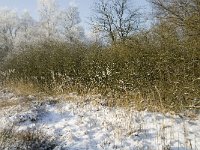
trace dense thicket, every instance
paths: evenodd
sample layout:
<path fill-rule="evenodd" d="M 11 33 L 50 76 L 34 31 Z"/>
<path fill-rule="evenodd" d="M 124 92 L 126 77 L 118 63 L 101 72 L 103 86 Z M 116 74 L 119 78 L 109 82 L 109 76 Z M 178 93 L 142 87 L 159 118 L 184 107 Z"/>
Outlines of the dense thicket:
<path fill-rule="evenodd" d="M 123 97 L 123 95 L 140 92 L 143 98 L 147 103 L 150 101 L 156 104 L 164 105 L 162 107 L 168 108 L 188 106 L 197 102 L 200 95 L 200 55 L 198 39 L 183 41 L 174 35 L 174 33 L 164 28 L 164 30 L 160 31 L 163 26 L 158 26 L 155 29 L 148 33 L 141 33 L 131 38 L 125 42 L 116 44 L 110 47 L 103 47 L 96 44 L 91 45 L 81 44 L 69 44 L 52 41 L 40 43 L 28 46 L 22 53 L 11 56 L 4 64 L 4 70 L 5 72 L 9 70 L 9 79 L 16 81 L 30 82 L 40 87 L 44 90 L 58 90 L 62 91 L 73 90 L 75 89 L 82 92 L 90 92 L 95 89 L 105 95 L 109 93 Z M 130 96 L 129 102 L 134 100 Z"/>

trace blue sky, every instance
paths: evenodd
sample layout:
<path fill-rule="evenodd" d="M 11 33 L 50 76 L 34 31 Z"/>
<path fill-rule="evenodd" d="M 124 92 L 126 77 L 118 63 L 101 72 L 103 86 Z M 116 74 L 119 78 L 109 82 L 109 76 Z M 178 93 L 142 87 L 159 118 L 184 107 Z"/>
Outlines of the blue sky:
<path fill-rule="evenodd" d="M 7 7 L 13 9 L 14 9 L 20 13 L 24 10 L 27 9 L 36 20 L 38 18 L 37 11 L 37 0 L 0 0 L 0 7 Z M 58 0 L 59 4 L 60 7 L 63 8 L 68 7 L 70 3 L 73 3 L 77 5 L 79 9 L 81 20 L 82 18 L 82 23 L 85 28 L 89 27 L 88 26 L 87 23 L 89 15 L 90 17 L 91 15 L 91 10 L 92 6 L 95 1 L 96 0 Z M 147 2 L 145 1 L 147 0 L 132 0 L 133 3 L 135 7 L 141 7 L 146 9 L 149 10 L 149 7 Z"/>

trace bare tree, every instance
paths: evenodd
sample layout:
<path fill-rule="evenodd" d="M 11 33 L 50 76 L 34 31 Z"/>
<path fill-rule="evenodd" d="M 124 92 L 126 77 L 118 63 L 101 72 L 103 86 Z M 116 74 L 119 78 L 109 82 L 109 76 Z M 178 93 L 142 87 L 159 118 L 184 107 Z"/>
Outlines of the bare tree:
<path fill-rule="evenodd" d="M 176 26 L 176 27 L 180 27 L 187 32 L 188 35 L 200 35 L 200 11 L 200 1 L 198 0 L 155 0 L 150 0 L 151 3 L 154 7 L 156 11 L 155 10 L 155 14 L 159 21 L 165 21 L 170 23 Z"/>
<path fill-rule="evenodd" d="M 81 17 L 80 19 L 78 8 L 74 6 L 70 6 L 69 8 L 63 11 L 61 11 L 60 18 L 60 22 L 59 20 L 60 26 L 60 33 L 64 36 L 67 41 L 73 42 L 77 40 L 80 40 L 84 38 L 84 30 L 81 26 L 80 24 L 81 22 Z"/>
<path fill-rule="evenodd" d="M 41 32 L 42 33 L 43 31 L 44 36 L 47 38 L 55 38 L 57 33 L 57 27 L 56 29 L 58 22 L 58 18 L 60 11 L 59 13 L 58 1 L 54 0 L 38 0 L 38 8 L 40 16 Z"/>
<path fill-rule="evenodd" d="M 17 34 L 19 30 L 19 18 L 16 12 L 6 8 L 2 8 L 4 9 L 0 9 L 0 46 L 1 48 L 6 50 L 7 51 L 12 51 L 14 46 L 14 42 L 17 36 Z"/>
<path fill-rule="evenodd" d="M 97 0 L 99 1 L 94 4 L 94 10 L 93 8 L 94 15 L 91 19 L 91 23 L 93 27 L 98 27 L 99 31 L 106 34 L 112 42 L 114 42 L 119 39 L 121 40 L 125 40 L 128 36 L 132 34 L 138 30 L 138 26 L 140 21 L 140 18 L 139 9 L 131 9 L 133 8 L 129 0 Z"/>

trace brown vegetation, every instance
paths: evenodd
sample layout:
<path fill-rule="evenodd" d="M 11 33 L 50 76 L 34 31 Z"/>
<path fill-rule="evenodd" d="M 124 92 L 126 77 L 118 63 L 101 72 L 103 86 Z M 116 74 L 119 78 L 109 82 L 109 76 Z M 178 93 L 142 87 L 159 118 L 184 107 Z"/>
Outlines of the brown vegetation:
<path fill-rule="evenodd" d="M 112 106 L 120 105 L 121 106 L 131 106 L 135 105 L 137 109 L 166 110 L 178 111 L 190 108 L 199 108 L 200 94 L 200 38 L 199 34 L 200 29 L 198 16 L 199 14 L 199 2 L 195 0 L 190 0 L 188 5 L 178 0 L 167 3 L 163 1 L 152 0 L 152 4 L 156 7 L 158 21 L 147 31 L 141 31 L 134 35 L 125 38 L 125 40 L 116 42 L 109 46 L 103 46 L 97 43 L 88 44 L 77 42 L 76 44 L 53 41 L 47 41 L 31 45 L 23 46 L 18 50 L 22 52 L 18 54 L 13 54 L 3 64 L 1 77 L 5 84 L 10 83 L 17 84 L 19 81 L 27 85 L 32 85 L 41 91 L 45 91 L 51 94 L 67 93 L 75 91 L 80 94 L 91 93 L 100 93 L 112 100 Z M 187 9 L 178 9 L 183 7 L 187 7 Z"/>

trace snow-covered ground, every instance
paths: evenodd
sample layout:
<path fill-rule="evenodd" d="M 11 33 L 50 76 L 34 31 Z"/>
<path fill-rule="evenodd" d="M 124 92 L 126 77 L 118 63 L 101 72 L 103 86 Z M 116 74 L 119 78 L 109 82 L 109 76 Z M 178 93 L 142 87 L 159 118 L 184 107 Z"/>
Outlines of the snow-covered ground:
<path fill-rule="evenodd" d="M 80 97 L 75 94 L 68 96 L 63 95 L 56 98 L 50 97 L 46 97 L 41 100 L 37 100 L 37 98 L 33 96 L 17 96 L 7 90 L 0 90 L 0 130 L 13 123 L 17 126 L 19 131 L 29 128 L 33 128 L 41 130 L 58 141 L 58 145 L 55 150 L 63 149 L 70 150 L 83 150 L 87 149 L 94 150 L 108 149 L 133 150 L 163 150 L 188 150 L 192 149 L 196 150 L 200 149 L 200 116 L 198 113 L 194 118 L 187 117 L 184 115 L 175 115 L 156 113 L 145 111 L 140 112 L 133 110 L 127 110 L 120 108 L 111 108 L 104 105 L 103 100 L 97 96 L 84 98 Z M 76 99 L 75 102 L 67 101 L 71 98 Z M 98 101 L 100 105 L 95 105 L 94 100 Z M 79 98 L 81 103 L 76 102 Z"/>

